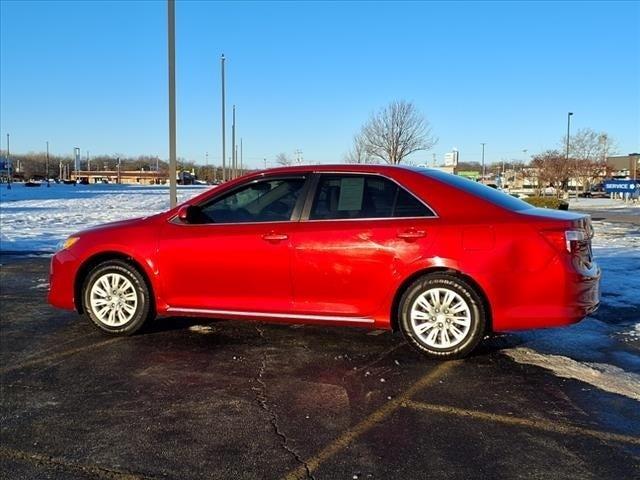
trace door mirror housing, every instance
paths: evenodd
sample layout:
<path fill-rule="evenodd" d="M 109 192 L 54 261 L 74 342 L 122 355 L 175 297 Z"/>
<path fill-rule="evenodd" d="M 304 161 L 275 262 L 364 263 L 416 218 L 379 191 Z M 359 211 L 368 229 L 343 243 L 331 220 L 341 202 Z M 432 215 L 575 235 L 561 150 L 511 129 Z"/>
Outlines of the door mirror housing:
<path fill-rule="evenodd" d="M 193 205 L 184 205 L 179 208 L 177 216 L 180 221 L 184 223 L 194 223 L 197 216 L 198 207 Z"/>

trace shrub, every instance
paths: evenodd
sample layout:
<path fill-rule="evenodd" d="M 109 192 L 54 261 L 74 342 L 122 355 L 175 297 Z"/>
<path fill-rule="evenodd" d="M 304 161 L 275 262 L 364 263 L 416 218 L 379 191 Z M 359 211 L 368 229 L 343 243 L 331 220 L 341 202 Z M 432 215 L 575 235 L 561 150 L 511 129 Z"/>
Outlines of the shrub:
<path fill-rule="evenodd" d="M 568 202 L 558 198 L 554 197 L 541 197 L 530 197 L 523 199 L 528 203 L 536 207 L 543 208 L 557 209 L 564 210 L 568 210 Z"/>

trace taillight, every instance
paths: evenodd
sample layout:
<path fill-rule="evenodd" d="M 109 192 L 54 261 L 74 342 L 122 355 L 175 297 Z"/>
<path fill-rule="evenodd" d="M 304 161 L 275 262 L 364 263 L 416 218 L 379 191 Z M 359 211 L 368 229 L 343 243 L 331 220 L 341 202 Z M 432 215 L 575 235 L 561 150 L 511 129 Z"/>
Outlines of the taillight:
<path fill-rule="evenodd" d="M 569 230 L 565 232 L 565 244 L 567 251 L 572 253 L 576 253 L 580 251 L 584 248 L 585 243 L 589 238 L 584 230 Z"/>
<path fill-rule="evenodd" d="M 587 234 L 584 230 L 545 230 L 541 232 L 548 241 L 559 251 L 565 251 L 569 253 L 577 253 L 583 250 L 585 243 L 589 238 Z"/>

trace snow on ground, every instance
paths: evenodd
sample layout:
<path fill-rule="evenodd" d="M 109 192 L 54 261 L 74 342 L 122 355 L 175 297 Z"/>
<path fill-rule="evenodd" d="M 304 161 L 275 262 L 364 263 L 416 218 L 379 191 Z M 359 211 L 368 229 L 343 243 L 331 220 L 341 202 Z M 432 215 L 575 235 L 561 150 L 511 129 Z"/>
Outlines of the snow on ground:
<path fill-rule="evenodd" d="M 9 191 L 6 184 L 0 185 L 0 252 L 11 252 L 52 253 L 59 242 L 74 232 L 96 225 L 113 221 L 146 216 L 160 212 L 169 208 L 168 186 L 147 186 L 104 184 L 90 185 L 68 185 L 52 183 L 48 189 L 45 185 L 31 188 L 15 183 Z M 178 191 L 178 202 L 183 201 L 211 187 L 195 186 L 179 186 Z"/>
<path fill-rule="evenodd" d="M 593 210 L 604 209 L 625 212 L 632 214 L 634 213 L 640 215 L 640 204 L 638 201 L 632 202 L 633 201 L 625 202 L 619 199 L 601 198 L 571 198 L 569 200 L 570 210 Z"/>
<path fill-rule="evenodd" d="M 551 355 L 542 355 L 528 348 L 516 348 L 504 352 L 511 358 L 517 362 L 535 365 L 551 370 L 559 377 L 576 379 L 592 385 L 605 391 L 622 395 L 640 401 L 640 375 L 624 371 L 618 367 L 606 364 L 592 363 L 581 363 L 565 356 Z"/>

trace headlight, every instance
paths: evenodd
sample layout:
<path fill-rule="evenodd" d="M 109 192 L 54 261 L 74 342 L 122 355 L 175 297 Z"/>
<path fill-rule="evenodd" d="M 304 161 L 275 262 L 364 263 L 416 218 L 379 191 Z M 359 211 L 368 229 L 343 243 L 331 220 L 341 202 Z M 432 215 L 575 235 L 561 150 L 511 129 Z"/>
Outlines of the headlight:
<path fill-rule="evenodd" d="M 76 243 L 79 239 L 79 237 L 78 237 L 70 236 L 72 237 L 69 237 L 65 240 L 58 243 L 57 250 L 58 251 L 64 250 L 69 248 Z"/>

